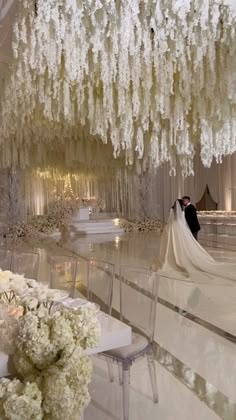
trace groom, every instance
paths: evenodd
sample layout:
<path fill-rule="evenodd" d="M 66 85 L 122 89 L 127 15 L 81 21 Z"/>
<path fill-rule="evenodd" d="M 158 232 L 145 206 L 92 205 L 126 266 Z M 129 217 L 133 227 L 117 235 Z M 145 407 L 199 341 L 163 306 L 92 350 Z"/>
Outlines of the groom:
<path fill-rule="evenodd" d="M 185 196 L 181 199 L 183 200 L 183 204 L 185 208 L 185 217 L 188 225 L 195 239 L 198 240 L 198 232 L 200 231 L 200 227 L 197 216 L 196 208 L 191 204 L 190 198 L 189 196 Z"/>

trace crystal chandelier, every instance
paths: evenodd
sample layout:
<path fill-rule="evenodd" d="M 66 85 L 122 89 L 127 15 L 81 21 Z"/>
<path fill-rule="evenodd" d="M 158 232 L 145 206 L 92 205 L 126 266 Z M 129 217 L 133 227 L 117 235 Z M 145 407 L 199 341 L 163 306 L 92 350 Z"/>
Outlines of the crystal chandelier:
<path fill-rule="evenodd" d="M 209 168 L 214 158 L 220 163 L 223 156 L 236 151 L 236 11 L 225 2 L 218 0 L 88 0 L 37 0 L 36 6 L 31 0 L 23 0 L 20 5 L 18 18 L 14 27 L 14 61 L 12 71 L 3 95 L 0 113 L 1 124 L 0 131 L 1 143 L 0 147 L 8 157 L 15 152 L 15 160 L 29 163 L 33 145 L 56 151 L 59 144 L 66 148 L 69 141 L 77 143 L 84 139 L 92 155 L 93 143 L 89 137 L 95 137 L 104 143 L 112 143 L 114 157 L 123 156 L 127 164 L 131 165 L 138 159 L 144 167 L 157 167 L 168 161 L 174 174 L 177 159 L 185 176 L 193 173 L 193 161 L 195 150 L 199 147 L 203 164 Z"/>

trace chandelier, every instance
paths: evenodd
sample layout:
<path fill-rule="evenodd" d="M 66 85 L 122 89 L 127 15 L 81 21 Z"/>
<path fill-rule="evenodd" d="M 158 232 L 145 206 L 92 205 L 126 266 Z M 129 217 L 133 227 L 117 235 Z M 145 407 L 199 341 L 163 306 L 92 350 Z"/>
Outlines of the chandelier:
<path fill-rule="evenodd" d="M 87 147 L 92 149 L 94 144 L 89 137 L 96 138 L 101 142 L 112 144 L 114 157 L 123 156 L 127 165 L 133 165 L 138 159 L 144 167 L 158 168 L 163 162 L 169 162 L 171 170 L 175 173 L 176 162 L 179 161 L 184 175 L 193 174 L 193 160 L 196 149 L 199 148 L 203 165 L 209 167 L 214 159 L 220 163 L 223 156 L 236 152 L 236 11 L 221 0 L 46 0 L 38 0 L 35 4 L 30 0 L 23 0 L 19 6 L 18 17 L 14 27 L 14 60 L 10 76 L 1 99 L 0 114 L 1 125 L 0 132 L 2 157 L 15 154 L 15 161 L 30 162 L 30 154 L 33 146 L 56 150 L 59 144 L 66 148 L 69 141 L 76 143 L 86 139 Z"/>

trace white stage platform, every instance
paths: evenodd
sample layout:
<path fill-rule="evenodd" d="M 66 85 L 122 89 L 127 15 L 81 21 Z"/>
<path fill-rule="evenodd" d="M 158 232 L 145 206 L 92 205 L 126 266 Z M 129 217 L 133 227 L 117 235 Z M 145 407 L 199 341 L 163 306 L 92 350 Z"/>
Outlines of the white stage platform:
<path fill-rule="evenodd" d="M 107 233 L 120 234 L 124 232 L 124 230 L 120 227 L 118 223 L 118 219 L 108 219 L 106 220 L 73 220 L 73 221 L 70 225 L 71 230 L 75 233 L 81 235 L 98 234 Z"/>

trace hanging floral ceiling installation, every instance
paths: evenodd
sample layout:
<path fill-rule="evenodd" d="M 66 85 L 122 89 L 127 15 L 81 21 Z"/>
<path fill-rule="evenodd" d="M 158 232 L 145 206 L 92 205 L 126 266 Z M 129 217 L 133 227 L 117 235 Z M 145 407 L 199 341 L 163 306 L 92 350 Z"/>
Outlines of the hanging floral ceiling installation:
<path fill-rule="evenodd" d="M 85 0 L 36 0 L 23 0 L 19 6 L 19 13 L 14 29 L 14 61 L 10 79 L 2 96 L 0 133 L 3 165 L 19 162 L 21 166 L 32 165 L 34 152 L 38 158 L 44 149 L 44 164 L 47 157 L 47 151 L 62 150 L 83 140 L 85 150 L 83 160 L 92 152 L 95 141 L 112 144 L 114 157 L 122 156 L 122 161 L 131 166 L 138 159 L 144 168 L 157 167 L 168 160 L 174 173 L 177 155 L 185 175 L 193 173 L 193 158 L 196 147 L 200 144 L 201 156 L 204 166 L 210 166 L 214 157 L 219 162 L 224 155 L 233 153 L 236 149 L 236 10 L 218 0 Z M 71 152 L 75 160 L 83 154 Z"/>

